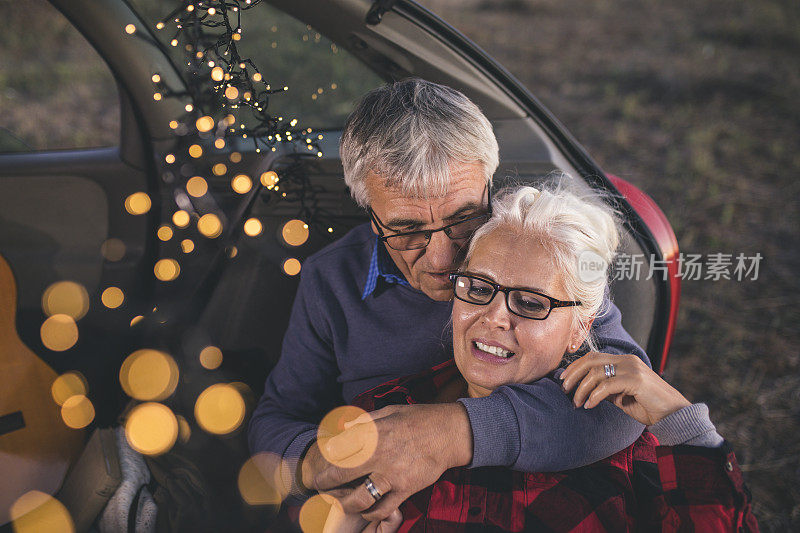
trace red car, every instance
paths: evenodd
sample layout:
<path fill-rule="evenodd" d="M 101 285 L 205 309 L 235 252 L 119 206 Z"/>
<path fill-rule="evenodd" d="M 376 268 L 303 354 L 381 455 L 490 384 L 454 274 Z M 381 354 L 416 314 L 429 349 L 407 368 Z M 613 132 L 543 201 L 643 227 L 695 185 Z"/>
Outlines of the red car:
<path fill-rule="evenodd" d="M 415 76 L 454 87 L 476 102 L 493 123 L 500 146 L 501 164 L 495 180 L 538 181 L 555 171 L 564 171 L 594 189 L 612 193 L 623 216 L 626 235 L 621 255 L 642 260 L 640 275 L 621 275 L 613 284 L 613 298 L 622 312 L 624 326 L 650 356 L 654 369 L 664 370 L 676 319 L 680 288 L 675 235 L 660 208 L 636 186 L 603 171 L 549 111 L 504 68 L 448 24 L 413 1 L 330 0 L 323 2 L 268 0 L 242 14 L 242 48 L 271 79 L 290 88 L 270 98 L 269 112 L 294 117 L 313 130 L 322 156 L 280 162 L 259 152 L 250 140 L 231 137 L 220 145 L 201 139 L 189 160 L 206 166 L 203 195 L 176 193 L 175 181 L 191 175 L 192 168 L 170 166 L 168 155 L 175 141 L 175 118 L 182 115 L 189 100 L 160 94 L 163 85 L 178 93 L 185 84 L 182 50 L 172 44 L 174 29 L 155 26 L 178 3 L 153 0 L 51 0 L 16 9 L 20 24 L 10 25 L 0 58 L 8 64 L 20 60 L 11 77 L 0 78 L 0 103 L 9 122 L 0 122 L 0 268 L 0 342 L 0 391 L 0 469 L 13 479 L 0 490 L 0 524 L 10 521 L 9 503 L 31 487 L 54 494 L 92 427 L 114 426 L 129 400 L 131 383 L 119 375 L 130 355 L 145 345 L 164 353 L 180 367 L 180 382 L 166 392 L 176 411 L 185 413 L 179 429 L 192 431 L 189 449 L 216 464 L 203 473 L 211 482 L 233 486 L 243 454 L 242 420 L 222 437 L 194 418 L 197 395 L 218 381 L 235 382 L 245 403 L 257 395 L 280 352 L 280 344 L 304 259 L 366 218 L 345 189 L 337 148 L 342 126 L 356 98 L 384 82 Z M 269 171 L 303 173 L 305 193 L 255 195 L 246 210 L 252 228 L 230 232 L 243 196 Z M 32 455 L 55 453 L 46 475 L 22 468 L 28 443 L 63 439 L 62 454 L 44 448 Z M 37 428 L 35 412 L 58 419 L 73 391 L 87 401 L 73 406 L 85 419 L 49 435 L 54 421 Z M 214 504 L 246 530 L 251 524 L 236 511 L 242 503 L 235 491 Z M 59 400 L 52 380 L 71 371 L 75 386 Z M 56 35 L 51 46 L 35 49 L 36 29 Z M 37 90 L 65 72 L 73 74 L 48 93 Z M 216 208 L 221 215 L 204 228 L 202 213 Z M 27 53 L 24 34 L 33 32 Z"/>

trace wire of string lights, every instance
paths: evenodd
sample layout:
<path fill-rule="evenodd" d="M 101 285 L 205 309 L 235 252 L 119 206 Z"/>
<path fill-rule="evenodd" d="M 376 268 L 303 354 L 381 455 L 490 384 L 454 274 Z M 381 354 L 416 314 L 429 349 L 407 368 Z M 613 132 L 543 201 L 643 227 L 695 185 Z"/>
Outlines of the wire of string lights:
<path fill-rule="evenodd" d="M 300 126 L 296 118 L 286 119 L 269 111 L 270 96 L 290 89 L 282 84 L 274 88 L 250 58 L 242 57 L 236 44 L 243 38 L 242 13 L 257 6 L 262 0 L 205 0 L 201 2 L 184 1 L 158 23 L 155 29 L 162 31 L 175 28 L 169 45 L 176 47 L 183 44 L 186 60 L 186 92 L 173 92 L 159 79 L 154 79 L 157 93 L 165 97 L 190 97 L 193 104 L 186 112 L 190 114 L 184 122 L 193 123 L 200 133 L 212 132 L 217 137 L 232 135 L 251 140 L 257 152 L 267 149 L 274 151 L 279 143 L 292 142 L 298 150 L 321 157 L 322 153 L 318 144 L 321 135 Z"/>

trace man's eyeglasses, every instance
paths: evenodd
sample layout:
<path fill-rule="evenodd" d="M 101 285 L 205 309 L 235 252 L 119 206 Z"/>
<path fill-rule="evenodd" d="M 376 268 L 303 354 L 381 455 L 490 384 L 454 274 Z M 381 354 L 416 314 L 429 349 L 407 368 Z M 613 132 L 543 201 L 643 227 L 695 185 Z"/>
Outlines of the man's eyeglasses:
<path fill-rule="evenodd" d="M 488 305 L 498 292 L 504 292 L 506 305 L 510 312 L 520 317 L 538 320 L 543 320 L 548 317 L 552 309 L 562 307 L 578 306 L 582 303 L 578 301 L 561 301 L 536 291 L 505 287 L 490 281 L 474 275 L 461 273 L 454 273 L 449 276 L 454 285 L 454 294 L 457 299 L 476 305 Z"/>
<path fill-rule="evenodd" d="M 383 224 L 370 207 L 368 211 L 379 232 L 379 239 L 387 244 L 390 248 L 400 251 L 420 249 L 427 247 L 430 242 L 432 234 L 441 231 L 452 240 L 462 240 L 467 239 L 491 217 L 491 191 L 487 184 L 488 212 L 465 218 L 436 229 L 419 230 L 385 235 L 382 229 L 392 230 Z"/>

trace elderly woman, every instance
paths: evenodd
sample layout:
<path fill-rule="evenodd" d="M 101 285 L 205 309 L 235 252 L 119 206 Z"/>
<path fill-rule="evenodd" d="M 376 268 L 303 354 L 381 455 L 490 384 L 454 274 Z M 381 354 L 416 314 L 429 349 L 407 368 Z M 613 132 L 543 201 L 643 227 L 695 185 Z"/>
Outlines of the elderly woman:
<path fill-rule="evenodd" d="M 449 402 L 462 397 L 486 397 L 499 388 L 546 379 L 562 386 L 566 394 L 563 408 L 591 408 L 606 399 L 649 428 L 635 444 L 598 463 L 565 472 L 525 473 L 499 467 L 450 469 L 431 486 L 408 499 L 384 521 L 367 524 L 357 515 L 344 515 L 335 504 L 326 524 L 327 531 L 366 530 L 389 531 L 575 531 L 678 530 L 758 530 L 736 461 L 709 420 L 704 404 L 692 405 L 636 357 L 597 353 L 590 334 L 591 322 L 599 315 L 608 276 L 582 276 L 577 258 L 588 251 L 611 265 L 619 240 L 613 213 L 597 196 L 583 198 L 559 185 L 545 190 L 523 187 L 500 195 L 493 204 L 493 216 L 472 238 L 462 269 L 451 275 L 455 298 L 452 314 L 454 359 L 422 373 L 390 381 L 360 395 L 354 403 L 369 411 L 384 408 L 372 417 L 387 416 L 393 404 Z M 367 478 L 366 485 L 380 505 L 381 480 Z"/>

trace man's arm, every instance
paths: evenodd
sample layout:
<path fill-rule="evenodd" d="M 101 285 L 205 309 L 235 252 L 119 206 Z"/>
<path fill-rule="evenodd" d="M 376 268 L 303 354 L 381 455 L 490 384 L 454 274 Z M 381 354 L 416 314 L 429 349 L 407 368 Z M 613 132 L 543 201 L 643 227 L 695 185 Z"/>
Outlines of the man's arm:
<path fill-rule="evenodd" d="M 264 393 L 255 409 L 249 425 L 249 445 L 252 454 L 267 453 L 283 458 L 283 478 L 288 490 L 295 494 L 299 492 L 295 476 L 297 462 L 316 438 L 317 423 L 332 408 L 343 403 L 339 386 L 336 380 L 339 371 L 331 345 L 328 323 L 324 317 L 319 304 L 322 297 L 314 266 L 307 264 L 299 285 L 282 348 L 281 357 L 267 379 Z"/>
<path fill-rule="evenodd" d="M 470 466 L 507 466 L 525 472 L 556 471 L 579 467 L 607 457 L 632 444 L 642 432 L 644 426 L 626 415 L 610 402 L 604 402 L 590 410 L 575 407 L 555 381 L 543 379 L 531 384 L 503 386 L 484 398 L 469 398 L 460 400 L 468 414 L 473 436 L 473 457 Z M 622 327 L 620 310 L 606 298 L 602 308 L 608 311 L 594 321 L 592 330 L 600 350 L 607 353 L 636 355 L 649 365 L 649 361 L 645 353 Z"/>
<path fill-rule="evenodd" d="M 628 446 L 638 438 L 644 427 L 609 402 L 604 402 L 592 409 L 576 408 L 558 384 L 548 378 L 531 384 L 502 386 L 487 397 L 463 399 L 454 404 L 420 405 L 388 407 L 372 414 L 379 438 L 377 449 L 356 468 L 347 469 L 329 465 L 313 471 L 313 485 L 320 490 L 330 490 L 368 474 L 384 496 L 377 504 L 362 484 L 354 489 L 333 491 L 347 512 L 365 512 L 364 517 L 370 520 L 382 520 L 407 497 L 432 483 L 446 469 L 459 466 L 505 466 L 528 472 L 555 471 L 579 467 L 609 456 Z M 613 353 L 633 353 L 649 364 L 645 354 L 621 326 L 619 310 L 607 301 L 608 313 L 594 321 L 594 334 L 601 349 Z M 357 449 L 358 433 L 349 429 L 339 436 L 343 449 Z"/>

